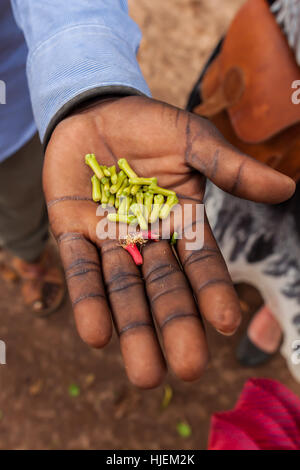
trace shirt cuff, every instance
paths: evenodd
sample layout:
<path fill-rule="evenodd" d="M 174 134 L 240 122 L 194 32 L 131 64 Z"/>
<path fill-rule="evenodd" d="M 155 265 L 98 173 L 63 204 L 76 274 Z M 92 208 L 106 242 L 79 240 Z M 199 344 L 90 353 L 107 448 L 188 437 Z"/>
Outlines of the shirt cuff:
<path fill-rule="evenodd" d="M 39 131 L 42 142 L 47 143 L 56 125 L 76 106 L 86 100 L 108 94 L 114 94 L 122 96 L 131 95 L 142 95 L 151 96 L 149 89 L 142 75 L 132 46 L 106 26 L 98 25 L 80 25 L 67 28 L 57 33 L 42 44 L 29 55 L 27 66 L 27 71 L 35 120 Z"/>

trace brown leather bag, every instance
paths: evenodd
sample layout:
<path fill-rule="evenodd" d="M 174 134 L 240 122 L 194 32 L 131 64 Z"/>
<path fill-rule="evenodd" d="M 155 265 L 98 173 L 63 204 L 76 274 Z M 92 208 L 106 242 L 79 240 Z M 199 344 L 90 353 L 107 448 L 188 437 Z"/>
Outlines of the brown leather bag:
<path fill-rule="evenodd" d="M 210 118 L 231 143 L 255 158 L 287 174 L 297 180 L 300 176 L 300 105 L 292 103 L 293 82 L 300 79 L 300 68 L 297 63 L 285 37 L 271 12 L 266 0 L 248 0 L 238 12 L 227 33 L 220 52 L 208 68 L 200 85 L 201 89 L 202 103 L 192 111 Z"/>

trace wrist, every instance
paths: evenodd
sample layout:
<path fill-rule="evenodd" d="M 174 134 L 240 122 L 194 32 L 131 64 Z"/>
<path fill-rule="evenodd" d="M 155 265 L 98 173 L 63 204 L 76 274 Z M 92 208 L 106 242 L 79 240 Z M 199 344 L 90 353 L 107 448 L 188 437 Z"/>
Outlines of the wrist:
<path fill-rule="evenodd" d="M 57 125 L 66 118 L 79 112 L 85 109 L 91 108 L 102 102 L 123 98 L 129 96 L 146 96 L 138 90 L 130 87 L 122 86 L 109 86 L 107 87 L 100 87 L 81 94 L 77 96 L 65 104 L 55 115 L 50 122 L 46 131 L 44 141 L 44 149 L 46 149 L 52 134 Z"/>
<path fill-rule="evenodd" d="M 66 118 L 76 114 L 93 108 L 100 105 L 101 103 L 113 101 L 123 98 L 131 95 L 126 95 L 106 94 L 108 95 L 104 95 L 91 98 L 84 101 L 76 106 L 75 106 L 73 110 L 71 110 L 69 114 L 64 117 Z"/>

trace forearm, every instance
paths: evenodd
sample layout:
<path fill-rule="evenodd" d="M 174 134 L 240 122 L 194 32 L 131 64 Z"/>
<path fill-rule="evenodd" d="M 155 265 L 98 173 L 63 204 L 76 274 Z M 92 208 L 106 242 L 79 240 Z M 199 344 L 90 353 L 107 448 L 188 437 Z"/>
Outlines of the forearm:
<path fill-rule="evenodd" d="M 35 119 L 42 139 L 46 144 L 56 125 L 77 106 L 90 99 L 108 94 L 120 95 L 143 94 L 150 95 L 149 90 L 143 78 L 136 59 L 136 55 L 141 37 L 138 27 L 128 16 L 127 2 L 122 0 L 92 0 L 65 2 L 58 0 L 43 3 L 38 0 L 12 0 L 16 20 L 24 32 L 29 50 L 27 73 Z"/>

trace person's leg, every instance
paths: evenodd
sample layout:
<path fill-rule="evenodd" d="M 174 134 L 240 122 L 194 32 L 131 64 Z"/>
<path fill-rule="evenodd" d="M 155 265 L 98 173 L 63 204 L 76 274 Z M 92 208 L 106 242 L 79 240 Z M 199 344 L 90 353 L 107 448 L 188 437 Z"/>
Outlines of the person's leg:
<path fill-rule="evenodd" d="M 283 334 L 283 341 L 281 350 L 294 377 L 300 381 L 300 365 L 298 359 L 293 358 L 299 348 L 298 344 L 300 332 L 300 223 L 299 215 L 300 199 L 300 184 L 298 183 L 294 196 L 289 200 L 281 204 L 272 206 L 250 202 L 235 198 L 223 192 L 212 184 L 207 184 L 206 209 L 209 220 L 234 282 L 250 284 L 260 292 L 266 304 L 254 317 L 238 351 L 238 358 L 243 364 L 252 366 L 263 363 L 281 344 L 281 329 Z"/>
<path fill-rule="evenodd" d="M 299 56 L 293 58 L 288 43 L 293 31 L 291 18 L 297 17 L 297 13 L 278 5 L 269 12 L 265 2 L 248 1 L 238 12 L 224 39 L 220 42 L 207 62 L 189 97 L 186 109 L 211 120 L 230 143 L 242 151 L 299 181 L 300 158 L 299 147 L 299 115 L 287 129 L 281 120 L 282 116 L 287 116 L 291 109 L 289 100 L 280 99 L 277 104 L 277 121 L 272 131 L 262 132 L 263 126 L 251 120 L 251 110 L 254 106 L 264 108 L 268 94 L 263 92 L 254 96 L 253 91 L 256 87 L 258 65 L 265 64 L 265 74 L 260 75 L 260 90 L 270 90 L 268 72 L 274 70 L 274 86 L 284 80 L 280 65 L 285 61 L 285 69 L 300 67 Z M 237 358 L 245 365 L 258 365 L 267 360 L 281 344 L 283 331 L 284 336 L 282 350 L 294 375 L 300 382 L 300 366 L 294 364 L 293 355 L 300 333 L 300 230 L 299 213 L 300 191 L 298 182 L 296 195 L 289 201 L 274 208 L 235 199 L 212 187 L 207 211 L 219 245 L 223 251 L 230 272 L 236 282 L 243 282 L 254 285 L 265 298 L 266 305 L 256 313 L 237 351 Z M 256 47 L 260 40 L 264 43 L 265 25 L 269 28 L 270 35 L 282 44 L 281 53 L 272 62 L 266 48 Z M 269 94 L 271 108 L 274 96 L 280 97 L 289 87 L 282 84 L 276 92 Z M 250 21 L 256 24 L 257 35 L 248 35 Z M 240 110 L 239 115 L 229 113 L 233 105 Z M 247 61 L 241 61 L 241 51 L 246 51 Z M 279 23 L 286 37 L 285 41 L 276 23 Z M 261 29 L 257 28 L 257 18 L 261 23 Z M 263 118 L 261 124 L 271 121 Z M 249 138 L 249 129 L 254 133 Z M 272 5 L 276 0 L 269 0 Z"/>
<path fill-rule="evenodd" d="M 28 143 L 14 155 L 10 157 L 0 164 L 0 239 L 3 247 L 7 249 L 14 255 L 28 262 L 33 262 L 37 260 L 45 248 L 48 237 L 48 221 L 46 208 L 42 188 L 42 176 L 43 154 L 41 144 L 37 135 Z"/>
<path fill-rule="evenodd" d="M 47 212 L 42 187 L 43 150 L 37 135 L 15 154 L 0 164 L 0 242 L 8 255 L 6 261 L 1 267 L 2 277 L 7 280 L 14 280 L 14 275 L 20 279 L 22 284 L 21 291 L 24 303 L 32 309 L 38 315 L 43 316 L 55 311 L 59 306 L 64 298 L 65 288 L 64 278 L 56 257 L 47 243 L 49 237 Z"/>

